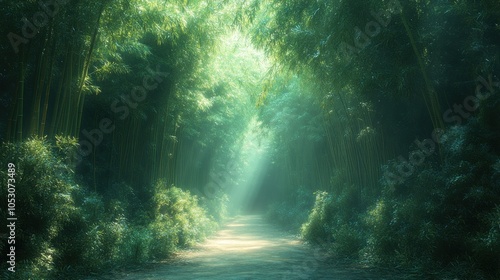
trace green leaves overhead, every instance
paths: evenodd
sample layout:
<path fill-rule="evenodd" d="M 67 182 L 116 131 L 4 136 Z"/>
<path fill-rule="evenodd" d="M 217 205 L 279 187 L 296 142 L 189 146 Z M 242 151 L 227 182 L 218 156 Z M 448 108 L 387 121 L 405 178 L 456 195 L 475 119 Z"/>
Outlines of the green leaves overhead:
<path fill-rule="evenodd" d="M 199 131 L 209 137 L 200 137 L 205 141 L 232 141 L 245 127 L 245 121 L 253 114 L 256 101 L 261 89 L 261 83 L 269 66 L 269 62 L 262 52 L 255 50 L 244 36 L 238 32 L 230 32 L 220 38 L 215 51 L 206 59 L 203 67 L 199 69 L 199 74 L 195 80 L 179 88 L 180 92 L 179 102 L 183 102 L 187 105 L 182 112 L 183 120 L 187 135 L 200 139 Z"/>

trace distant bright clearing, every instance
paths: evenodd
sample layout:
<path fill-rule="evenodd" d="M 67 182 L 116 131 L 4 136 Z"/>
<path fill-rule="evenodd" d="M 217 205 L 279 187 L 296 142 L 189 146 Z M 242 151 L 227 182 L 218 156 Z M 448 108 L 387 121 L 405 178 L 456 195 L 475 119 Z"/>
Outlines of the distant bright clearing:
<path fill-rule="evenodd" d="M 231 196 L 231 202 L 235 208 L 245 210 L 253 201 L 262 186 L 262 182 L 269 163 L 268 154 L 270 139 L 269 134 L 263 135 L 262 130 L 260 127 L 260 123 L 255 116 L 249 124 L 245 133 L 243 144 L 241 150 L 242 165 L 241 176 L 235 181 L 239 182 L 234 187 Z"/>

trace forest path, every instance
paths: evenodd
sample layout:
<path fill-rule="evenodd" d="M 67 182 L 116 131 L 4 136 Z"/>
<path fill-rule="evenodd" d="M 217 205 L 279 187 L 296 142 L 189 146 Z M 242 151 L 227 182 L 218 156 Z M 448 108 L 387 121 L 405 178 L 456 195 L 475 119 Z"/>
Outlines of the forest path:
<path fill-rule="evenodd" d="M 391 275 L 387 276 L 365 269 L 336 265 L 327 263 L 325 254 L 313 249 L 299 241 L 296 236 L 282 231 L 267 222 L 259 215 L 247 215 L 237 217 L 228 223 L 215 235 L 204 243 L 192 249 L 180 253 L 174 260 L 164 264 L 158 264 L 151 268 L 133 272 L 122 272 L 110 279 L 143 280 L 178 279 L 279 279 L 337 279 L 341 280 L 356 279 L 403 279 Z"/>

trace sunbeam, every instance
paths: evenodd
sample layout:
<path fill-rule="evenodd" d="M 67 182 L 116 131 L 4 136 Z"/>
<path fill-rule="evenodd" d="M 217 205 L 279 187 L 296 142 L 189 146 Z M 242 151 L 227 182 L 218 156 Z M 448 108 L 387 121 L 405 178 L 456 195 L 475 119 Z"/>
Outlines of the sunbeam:
<path fill-rule="evenodd" d="M 270 140 L 270 135 L 262 133 L 261 124 L 255 116 L 249 123 L 244 134 L 244 138 L 240 153 L 241 155 L 241 167 L 239 176 L 236 180 L 236 183 L 231 192 L 231 205 L 234 209 L 242 211 L 249 211 L 251 206 L 256 198 L 258 193 L 262 187 L 264 176 L 269 164 L 269 157 L 268 153 Z"/>
<path fill-rule="evenodd" d="M 0 252 L 6 260 L 0 263 L 0 276 L 5 280 L 44 279 L 259 279 L 500 279 L 500 1 L 302 0 L 236 0 L 208 1 L 120 0 L 0 0 L 0 102 L 0 215 L 4 220 Z M 151 267 L 126 278 L 136 266 Z M 394 267 L 398 269 L 384 274 L 371 269 Z M 340 270 L 336 262 L 345 263 L 348 269 Z M 309 244 L 326 254 L 310 251 Z M 353 268 L 360 268 L 358 276 L 352 274 Z"/>

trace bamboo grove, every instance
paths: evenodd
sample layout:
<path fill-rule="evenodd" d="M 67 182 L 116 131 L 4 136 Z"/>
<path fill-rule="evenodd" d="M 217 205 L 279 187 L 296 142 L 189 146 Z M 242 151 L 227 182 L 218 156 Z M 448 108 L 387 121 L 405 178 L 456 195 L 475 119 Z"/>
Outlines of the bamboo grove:
<path fill-rule="evenodd" d="M 53 221 L 55 230 L 43 232 L 35 248 L 25 260 L 35 259 L 33 272 L 42 267 L 44 256 L 53 256 L 52 268 L 61 265 L 71 266 L 88 261 L 91 271 L 102 265 L 90 255 L 108 254 L 110 262 L 124 262 L 122 254 L 146 261 L 157 260 L 211 232 L 226 214 L 228 195 L 247 183 L 241 176 L 249 169 L 248 135 L 255 135 L 254 144 L 267 155 L 261 158 L 262 180 L 255 200 L 270 207 L 269 216 L 295 227 L 307 241 L 327 240 L 330 249 L 366 263 L 411 265 L 414 258 L 424 268 L 465 263 L 489 274 L 500 273 L 491 260 L 498 256 L 500 238 L 498 234 L 500 163 L 498 99 L 494 96 L 481 102 L 468 98 L 475 93 L 499 91 L 500 5 L 497 0 L 468 1 L 338 0 L 222 0 L 212 1 L 190 0 L 7 0 L 0 5 L 2 38 L 0 45 L 0 136 L 2 156 L 11 151 L 29 165 L 38 157 L 47 160 L 39 163 L 49 179 L 36 191 L 60 192 L 68 200 L 47 199 L 47 204 L 60 205 L 67 212 Z M 434 138 L 433 148 L 418 164 L 410 165 L 412 156 Z M 85 236 L 102 235 L 102 249 L 91 247 Z M 178 225 L 192 226 L 192 238 L 183 239 Z M 79 236 L 81 252 L 71 251 L 72 235 Z M 51 187 L 57 170 L 64 175 L 56 182 L 72 182 Z M 160 248 L 154 247 L 152 240 L 162 240 L 166 245 Z M 44 174 L 35 174 L 27 182 L 37 181 Z M 179 235 L 170 241 L 163 232 Z M 215 184 L 231 188 L 206 189 Z M 464 237 L 454 236 L 453 231 L 464 232 Z M 472 207 L 467 213 L 461 202 Z M 56 237 L 66 240 L 60 244 L 55 243 Z M 37 199 L 24 192 L 31 202 Z M 421 232 L 418 240 L 411 232 Z"/>
<path fill-rule="evenodd" d="M 275 15 L 270 19 L 266 13 L 256 14 L 248 11 L 249 17 L 254 18 L 253 37 L 255 42 L 286 63 L 286 67 L 302 74 L 312 75 L 319 84 L 314 88 L 303 89 L 318 93 L 324 115 L 327 144 L 325 150 L 330 151 L 330 160 L 321 164 L 327 164 L 329 170 L 345 169 L 346 183 L 365 187 L 369 190 L 377 192 L 377 185 L 380 178 L 380 166 L 389 160 L 407 152 L 412 140 L 403 135 L 411 135 L 416 138 L 429 136 L 418 131 L 444 127 L 442 112 L 449 105 L 464 98 L 457 91 L 453 83 L 443 83 L 451 74 L 469 81 L 477 76 L 495 72 L 497 56 L 491 59 L 489 52 L 464 47 L 473 44 L 484 44 L 483 49 L 493 47 L 493 38 L 456 30 L 453 25 L 460 22 L 478 31 L 483 23 L 495 29 L 496 11 L 484 16 L 481 22 L 472 20 L 479 10 L 495 10 L 499 5 L 492 1 L 484 1 L 474 4 L 463 1 L 452 4 L 444 3 L 436 4 L 407 1 L 370 1 L 366 2 L 328 1 L 273 1 L 269 3 L 262 1 L 263 9 L 273 9 Z M 437 65 L 445 63 L 458 51 L 467 54 L 463 71 L 449 68 L 447 73 L 437 70 Z M 402 123 L 412 123 L 416 129 L 401 127 Z M 465 49 L 454 50 L 461 42 Z M 428 76 L 438 77 L 432 82 Z M 469 92 L 474 92 L 473 87 L 469 87 Z"/>
<path fill-rule="evenodd" d="M 21 3 L 10 2 L 4 5 L 2 12 L 9 16 L 1 25 L 9 32 L 7 44 L 3 44 L 4 64 L 8 70 L 6 84 L 13 88 L 4 140 L 19 141 L 34 136 L 53 138 L 57 135 L 79 138 L 85 129 L 91 132 L 94 127 L 99 127 L 99 120 L 107 116 L 98 112 L 87 113 L 85 102 L 100 102 L 102 111 L 109 111 L 110 105 L 115 104 L 117 108 L 121 103 L 112 103 L 125 97 L 135 86 L 143 84 L 141 79 L 152 72 L 166 73 L 157 87 L 146 94 L 157 99 L 162 103 L 147 101 L 137 111 L 134 105 L 123 121 L 120 114 L 115 115 L 116 130 L 111 134 L 114 155 L 108 155 L 110 166 L 119 166 L 117 176 L 134 177 L 129 171 L 137 168 L 143 157 L 158 155 L 158 162 L 154 161 L 150 170 L 152 179 L 173 171 L 175 156 L 177 129 L 170 128 L 179 126 L 180 112 L 175 109 L 178 95 L 191 80 L 202 59 L 211 51 L 216 34 L 224 30 L 209 27 L 219 24 L 209 12 L 212 8 L 193 2 L 190 7 L 183 6 L 182 1 L 165 4 L 160 1 L 108 1 L 100 2 L 76 1 L 63 1 L 47 2 L 25 1 Z M 155 140 L 151 153 L 145 154 L 137 150 L 141 145 L 138 135 L 148 135 Z M 149 128 L 141 125 L 146 113 L 153 110 L 156 116 L 149 116 Z M 95 162 L 96 150 L 101 148 L 98 143 L 91 148 L 90 162 Z M 179 9 L 190 9 L 182 14 Z M 200 30 L 211 30 L 202 34 Z M 128 160 L 134 157 L 138 162 Z M 109 94 L 110 88 L 115 94 Z"/>

